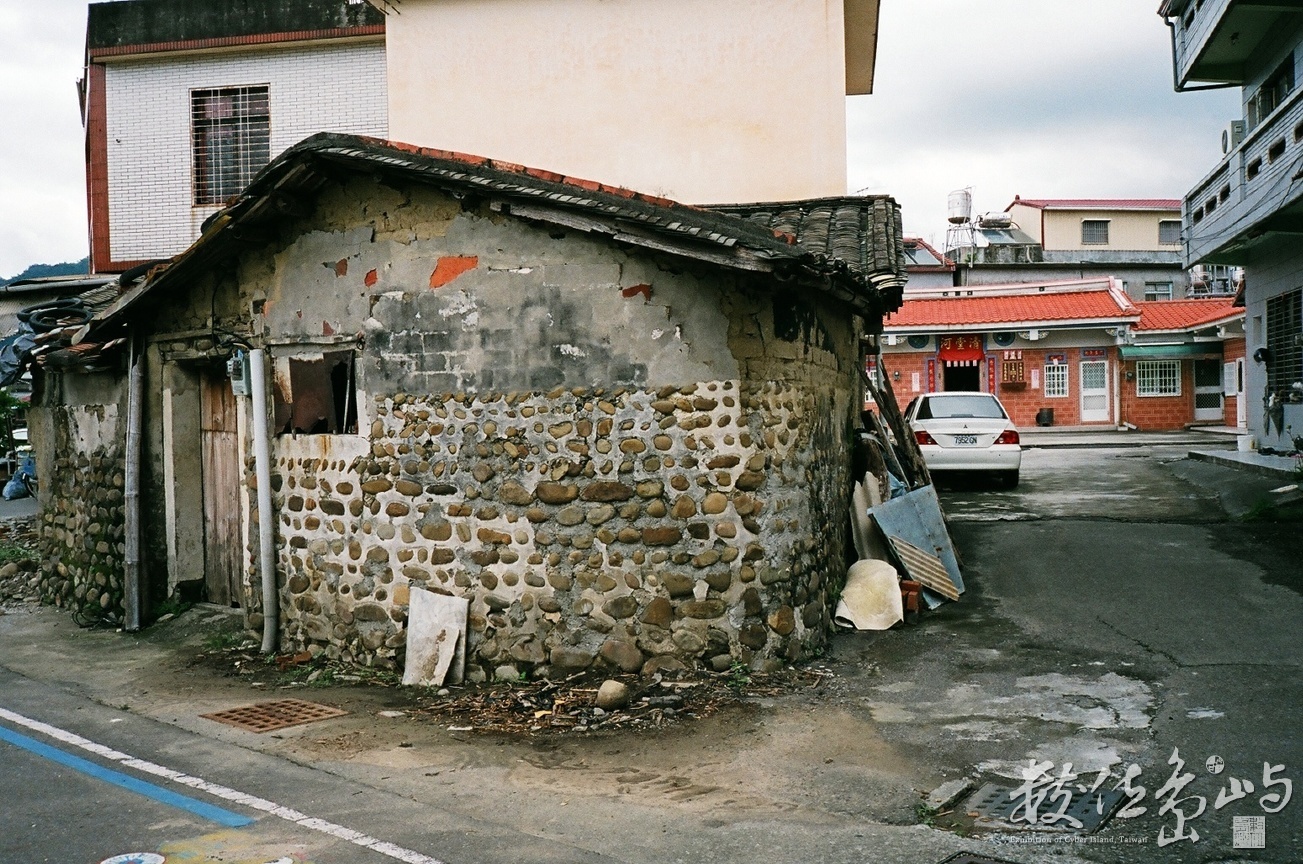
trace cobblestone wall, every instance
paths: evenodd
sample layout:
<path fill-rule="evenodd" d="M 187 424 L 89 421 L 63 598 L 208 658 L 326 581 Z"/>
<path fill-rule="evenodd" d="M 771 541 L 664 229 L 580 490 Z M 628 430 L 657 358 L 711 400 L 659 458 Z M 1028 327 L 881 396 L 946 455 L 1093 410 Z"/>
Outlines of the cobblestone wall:
<path fill-rule="evenodd" d="M 827 531 L 827 501 L 840 511 L 845 475 L 825 450 L 831 441 L 816 419 L 831 416 L 828 401 L 788 387 L 721 381 L 661 390 L 567 390 L 538 393 L 399 395 L 376 398 L 370 452 L 348 464 L 328 456 L 281 459 L 277 466 L 282 568 L 289 576 L 286 634 L 298 646 L 324 642 L 331 654 L 387 666 L 400 654 L 408 595 L 412 586 L 471 598 L 469 657 L 489 674 L 501 666 L 583 668 L 597 660 L 632 672 L 699 662 L 717 667 L 795 658 L 824 640 L 829 568 L 841 555 L 839 530 Z"/>
<path fill-rule="evenodd" d="M 737 661 L 762 668 L 813 652 L 826 637 L 830 597 L 845 576 L 850 430 L 859 397 L 858 323 L 848 307 L 798 282 L 723 270 L 503 216 L 480 204 L 460 204 L 439 193 L 355 181 L 322 194 L 312 215 L 208 285 L 161 301 L 151 337 L 177 364 L 205 358 L 215 347 L 192 334 L 208 322 L 267 346 L 276 390 L 293 402 L 293 360 L 354 351 L 358 428 L 355 433 L 274 435 L 272 479 L 284 645 L 382 667 L 402 665 L 408 604 L 413 587 L 470 599 L 469 674 L 473 677 L 604 664 L 632 671 L 695 665 L 725 669 Z M 261 628 L 256 546 L 258 513 L 251 513 L 244 603 L 250 627 Z M 176 440 L 174 454 L 195 444 Z"/>
<path fill-rule="evenodd" d="M 53 446 L 49 449 L 52 471 L 43 464 L 38 470 L 41 484 L 40 499 L 41 601 L 66 607 L 86 617 L 120 619 L 123 611 L 124 499 L 124 447 L 116 404 L 42 408 L 43 433 L 52 436 Z"/>

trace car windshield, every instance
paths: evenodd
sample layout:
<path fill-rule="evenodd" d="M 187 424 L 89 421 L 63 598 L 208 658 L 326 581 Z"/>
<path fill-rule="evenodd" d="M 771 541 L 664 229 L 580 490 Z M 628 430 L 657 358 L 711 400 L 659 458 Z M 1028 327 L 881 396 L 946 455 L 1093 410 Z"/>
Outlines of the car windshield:
<path fill-rule="evenodd" d="M 978 394 L 926 398 L 919 408 L 916 419 L 978 418 L 1003 419 L 1007 416 L 997 401 L 989 395 Z"/>

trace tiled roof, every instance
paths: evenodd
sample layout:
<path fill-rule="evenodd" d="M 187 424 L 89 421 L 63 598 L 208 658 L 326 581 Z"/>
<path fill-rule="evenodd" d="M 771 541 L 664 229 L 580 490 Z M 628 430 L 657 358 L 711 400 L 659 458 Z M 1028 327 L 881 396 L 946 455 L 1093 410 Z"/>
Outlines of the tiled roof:
<path fill-rule="evenodd" d="M 744 272 L 773 273 L 827 292 L 871 317 L 899 307 L 905 276 L 901 251 L 899 206 L 887 196 L 706 209 L 577 178 L 487 158 L 345 134 L 318 133 L 286 150 L 258 174 L 246 189 L 204 223 L 202 237 L 142 286 L 131 290 L 90 325 L 92 330 L 115 318 L 161 284 L 185 285 L 185 279 L 247 249 L 247 237 L 283 221 L 298 201 L 307 201 L 345 172 L 382 176 L 388 181 L 440 187 L 461 198 L 481 199 L 503 214 L 598 234 L 618 242 Z"/>
<path fill-rule="evenodd" d="M 190 47 L 217 47 L 225 41 L 277 34 L 301 34 L 301 39 L 316 33 L 344 34 L 350 31 L 384 32 L 385 14 L 368 3 L 357 3 L 346 0 L 278 0 L 274 2 L 252 2 L 248 0 L 205 0 L 201 3 L 166 0 L 117 0 L 113 2 L 93 2 L 88 6 L 86 39 L 88 52 L 96 56 L 149 46 L 162 50 Z"/>
<path fill-rule="evenodd" d="M 907 270 L 911 272 L 953 272 L 956 268 L 954 261 L 944 255 L 920 237 L 904 237 L 904 244 Z"/>
<path fill-rule="evenodd" d="M 844 260 L 851 270 L 864 276 L 886 273 L 904 274 L 904 244 L 899 206 L 888 196 L 843 196 L 782 202 L 712 206 L 710 209 L 748 220 L 794 238 L 798 244 L 826 260 Z"/>
<path fill-rule="evenodd" d="M 1119 291 L 1093 290 L 1018 293 L 993 296 L 976 296 L 906 299 L 901 309 L 889 316 L 885 323 L 886 329 L 1032 325 L 1074 322 L 1105 324 L 1134 321 L 1138 313 L 1130 302 Z"/>
<path fill-rule="evenodd" d="M 1135 304 L 1141 311 L 1141 320 L 1133 327 L 1137 331 L 1182 331 L 1200 329 L 1219 323 L 1243 317 L 1245 313 L 1243 308 L 1235 308 L 1235 297 L 1220 297 L 1216 298 L 1157 301 L 1140 301 Z"/>
<path fill-rule="evenodd" d="M 1023 199 L 1016 197 L 1006 210 L 1006 212 L 1016 204 L 1039 209 L 1056 209 L 1079 210 L 1099 209 L 1104 210 L 1181 210 L 1182 201 L 1178 199 Z"/>

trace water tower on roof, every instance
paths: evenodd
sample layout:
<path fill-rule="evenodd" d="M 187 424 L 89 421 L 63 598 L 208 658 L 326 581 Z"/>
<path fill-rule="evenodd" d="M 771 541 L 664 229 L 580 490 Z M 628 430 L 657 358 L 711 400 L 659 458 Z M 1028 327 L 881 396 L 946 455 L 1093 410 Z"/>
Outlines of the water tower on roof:
<path fill-rule="evenodd" d="M 972 186 L 949 193 L 948 199 L 948 227 L 945 248 L 946 255 L 950 255 L 955 249 L 972 248 L 975 244 L 975 230 L 972 215 Z"/>

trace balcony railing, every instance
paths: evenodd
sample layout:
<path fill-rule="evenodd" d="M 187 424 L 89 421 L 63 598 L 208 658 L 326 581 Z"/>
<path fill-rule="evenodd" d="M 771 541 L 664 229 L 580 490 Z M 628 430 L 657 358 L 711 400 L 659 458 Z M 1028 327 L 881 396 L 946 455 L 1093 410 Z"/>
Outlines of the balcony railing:
<path fill-rule="evenodd" d="M 1262 122 L 1201 182 L 1184 198 L 1183 219 L 1187 262 L 1239 264 L 1234 251 L 1262 221 L 1303 196 L 1303 185 L 1298 174 L 1303 162 L 1303 88 L 1299 88 Z"/>
<path fill-rule="evenodd" d="M 1214 32 L 1219 21 L 1228 10 L 1233 0 L 1192 0 L 1176 23 L 1176 63 L 1179 80 L 1183 82 L 1187 81 L 1191 66 L 1203 52 Z"/>

